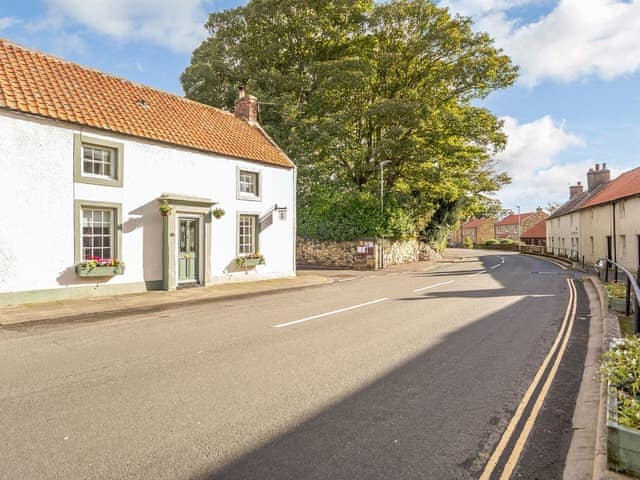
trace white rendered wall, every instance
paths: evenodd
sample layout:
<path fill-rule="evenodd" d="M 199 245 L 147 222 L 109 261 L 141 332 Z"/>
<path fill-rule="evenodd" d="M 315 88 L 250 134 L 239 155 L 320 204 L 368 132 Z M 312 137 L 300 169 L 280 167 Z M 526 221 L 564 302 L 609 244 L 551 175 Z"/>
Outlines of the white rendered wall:
<path fill-rule="evenodd" d="M 580 213 L 574 212 L 546 220 L 547 238 L 546 250 L 551 253 L 554 248 L 556 254 L 563 253 L 563 247 L 567 252 L 570 250 L 576 250 L 576 241 L 577 243 L 577 249 L 582 256 L 584 245 L 580 239 Z M 575 240 L 572 247 L 572 239 Z"/>
<path fill-rule="evenodd" d="M 162 234 L 157 199 L 164 192 L 212 199 L 227 212 L 221 219 L 212 219 L 212 249 L 209 268 L 214 281 L 237 280 L 291 276 L 295 274 L 295 171 L 247 161 L 242 161 L 104 133 L 22 115 L 1 112 L 0 119 L 0 204 L 4 207 L 0 230 L 0 293 L 95 285 L 97 280 L 78 278 L 74 272 L 74 199 L 122 204 L 123 229 L 122 258 L 126 265 L 125 273 L 101 282 L 108 284 L 122 284 L 162 280 Z M 73 183 L 73 138 L 74 132 L 124 144 L 124 184 L 122 188 Z M 237 251 L 237 212 L 253 213 L 262 216 L 276 205 L 288 207 L 286 220 L 281 220 L 274 214 L 273 224 L 260 233 L 259 248 L 267 261 L 248 273 L 232 271 Z M 260 201 L 237 200 L 236 187 L 238 167 L 260 172 L 262 189 Z"/>
<path fill-rule="evenodd" d="M 639 257 L 638 258 L 640 227 L 640 198 L 636 197 L 616 202 L 615 226 L 616 246 L 616 255 L 618 263 L 635 272 L 638 267 Z M 582 231 L 581 240 L 585 246 L 586 261 L 592 263 L 607 256 L 607 236 L 613 237 L 613 220 L 612 203 L 594 207 L 580 211 L 581 217 Z M 592 235 L 594 240 L 594 253 L 591 252 L 590 241 Z M 622 244 L 622 236 L 626 237 L 626 252 Z"/>

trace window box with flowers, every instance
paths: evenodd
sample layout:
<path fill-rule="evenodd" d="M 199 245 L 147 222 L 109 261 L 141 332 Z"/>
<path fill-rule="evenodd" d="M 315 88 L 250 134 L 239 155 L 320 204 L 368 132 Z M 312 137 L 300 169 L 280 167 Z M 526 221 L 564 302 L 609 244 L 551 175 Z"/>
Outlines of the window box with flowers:
<path fill-rule="evenodd" d="M 97 257 L 93 257 L 92 259 L 77 264 L 75 267 L 76 274 L 80 277 L 107 277 L 124 274 L 125 266 L 123 262 L 115 259 L 105 259 Z"/>
<path fill-rule="evenodd" d="M 261 265 L 265 263 L 264 257 L 258 253 L 253 254 L 249 254 L 237 257 L 235 262 L 237 267 L 242 269 L 253 268 L 257 266 L 257 265 Z"/>

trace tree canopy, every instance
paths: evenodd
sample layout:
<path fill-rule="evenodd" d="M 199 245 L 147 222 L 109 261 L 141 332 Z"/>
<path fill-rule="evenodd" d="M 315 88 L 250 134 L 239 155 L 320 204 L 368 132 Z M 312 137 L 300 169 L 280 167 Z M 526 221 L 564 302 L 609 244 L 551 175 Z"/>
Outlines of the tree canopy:
<path fill-rule="evenodd" d="M 393 0 L 380 4 L 365 0 L 252 0 L 245 6 L 211 14 L 207 23 L 208 37 L 195 51 L 181 79 L 187 97 L 225 109 L 232 109 L 240 84 L 260 99 L 260 124 L 299 166 L 299 230 L 302 235 L 336 239 L 384 233 L 403 237 L 420 233 L 437 242 L 461 216 L 486 214 L 501 207 L 489 196 L 510 180 L 506 174 L 495 171 L 494 155 L 506 144 L 501 122 L 490 111 L 477 105 L 478 101 L 496 90 L 512 85 L 518 70 L 485 33 L 473 32 L 470 18 L 456 16 L 426 0 Z M 384 162 L 385 213 L 379 212 L 380 162 Z M 354 222 L 353 211 L 363 212 L 368 219 Z"/>

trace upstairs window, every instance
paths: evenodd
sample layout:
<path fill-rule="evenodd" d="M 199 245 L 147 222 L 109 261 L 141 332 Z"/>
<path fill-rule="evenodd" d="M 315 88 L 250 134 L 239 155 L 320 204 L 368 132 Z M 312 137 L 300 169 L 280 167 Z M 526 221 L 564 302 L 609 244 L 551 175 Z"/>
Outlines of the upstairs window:
<path fill-rule="evenodd" d="M 119 187 L 123 187 L 123 144 L 86 136 L 81 134 L 74 135 L 74 181 L 80 183 L 86 183 L 105 186 Z"/>
<path fill-rule="evenodd" d="M 116 161 L 117 153 L 115 149 L 83 144 L 82 147 L 82 176 L 93 176 L 101 178 L 115 179 L 116 173 Z"/>
<path fill-rule="evenodd" d="M 260 174 L 259 172 L 246 170 L 238 170 L 238 183 L 237 187 L 238 199 L 245 200 L 259 200 L 261 195 Z"/>

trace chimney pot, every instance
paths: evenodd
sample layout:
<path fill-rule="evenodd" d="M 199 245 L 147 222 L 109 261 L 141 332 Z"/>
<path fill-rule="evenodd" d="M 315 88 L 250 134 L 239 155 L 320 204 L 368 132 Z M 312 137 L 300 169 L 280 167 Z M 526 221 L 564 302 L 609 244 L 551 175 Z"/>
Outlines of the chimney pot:
<path fill-rule="evenodd" d="M 588 171 L 587 176 L 588 191 L 590 192 L 600 185 L 608 183 L 610 180 L 610 171 L 606 167 L 606 163 L 602 163 L 602 168 L 600 168 L 600 164 L 596 163 L 595 166 L 595 170 L 591 169 Z"/>

